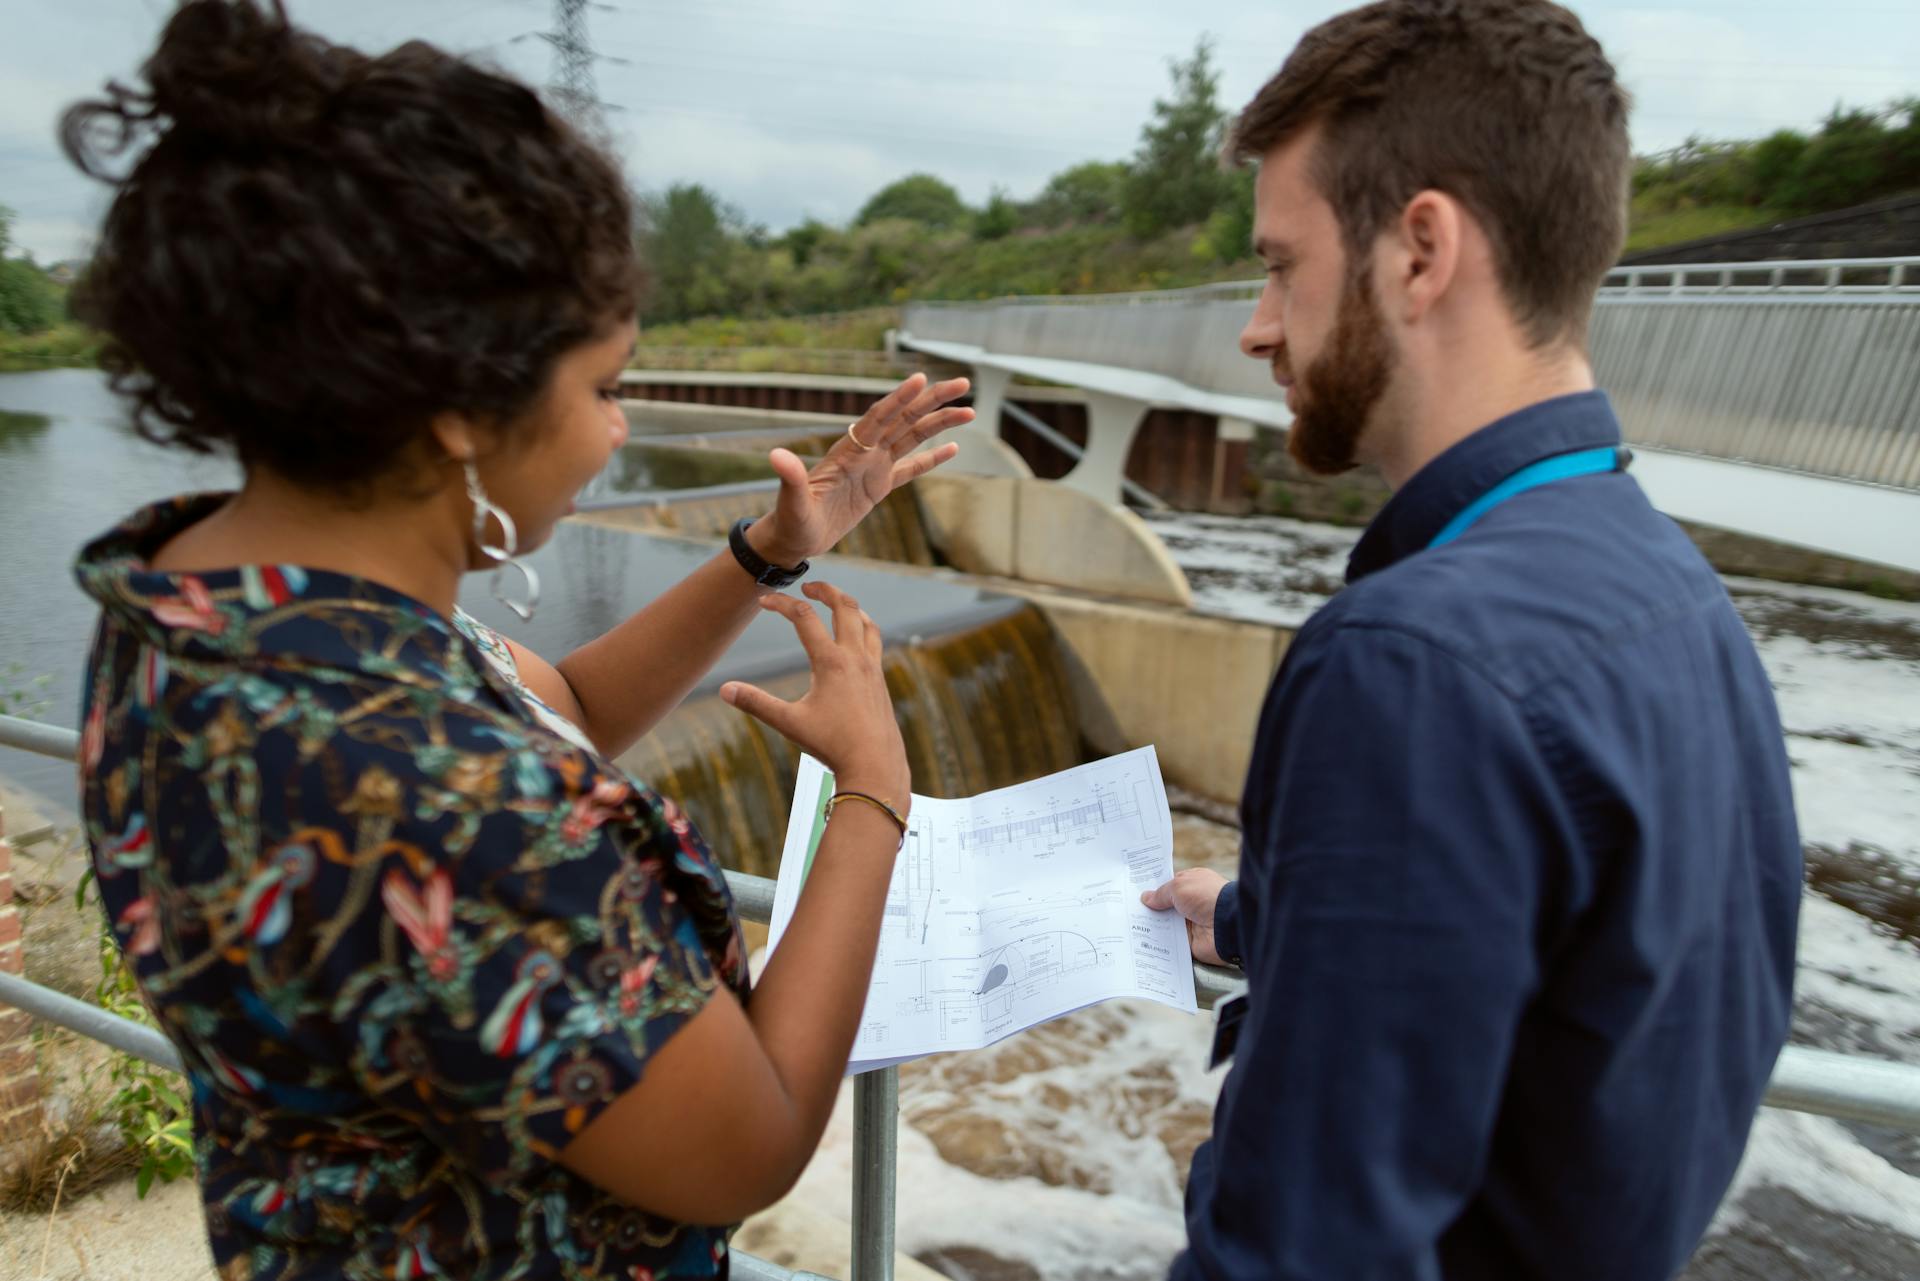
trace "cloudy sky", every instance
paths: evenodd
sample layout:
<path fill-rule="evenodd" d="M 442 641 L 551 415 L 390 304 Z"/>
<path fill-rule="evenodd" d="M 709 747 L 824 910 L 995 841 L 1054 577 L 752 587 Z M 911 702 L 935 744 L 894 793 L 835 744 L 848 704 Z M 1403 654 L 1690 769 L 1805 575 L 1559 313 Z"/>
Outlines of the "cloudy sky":
<path fill-rule="evenodd" d="M 1207 33 L 1217 39 L 1225 102 L 1237 107 L 1275 70 L 1301 32 L 1347 4 L 1333 0 L 612 0 L 589 18 L 595 46 L 625 62 L 601 64 L 596 75 L 631 173 L 642 187 L 700 181 L 776 231 L 810 215 L 842 222 L 885 182 L 917 169 L 940 173 L 978 203 L 998 184 L 1026 196 L 1056 171 L 1083 160 L 1125 158 L 1166 78 L 1166 61 Z M 1782 126 L 1808 128 L 1837 102 L 1868 106 L 1920 92 L 1920 3 L 1915 0 L 1591 0 L 1575 6 L 1615 58 L 1637 100 L 1634 141 L 1641 152 L 1666 148 L 1690 135 L 1748 138 Z M 40 0 L 0 46 L 0 202 L 17 211 L 16 240 L 44 261 L 81 254 L 104 203 L 99 189 L 70 172 L 52 140 L 52 123 L 62 104 L 136 71 L 171 7 L 170 0 Z M 290 0 L 295 20 L 333 39 L 376 50 L 415 36 L 488 58 L 537 83 L 550 73 L 549 46 L 526 35 L 551 24 L 551 0 Z"/>

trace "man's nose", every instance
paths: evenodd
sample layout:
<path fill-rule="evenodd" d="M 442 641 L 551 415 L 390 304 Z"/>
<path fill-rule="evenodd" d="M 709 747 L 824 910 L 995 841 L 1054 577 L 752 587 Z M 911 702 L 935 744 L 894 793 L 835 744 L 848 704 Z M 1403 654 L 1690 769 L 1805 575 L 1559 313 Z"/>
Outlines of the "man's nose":
<path fill-rule="evenodd" d="M 1240 348 L 1245 356 L 1270 363 L 1277 355 L 1284 341 L 1284 337 L 1279 308 L 1270 303 L 1264 292 L 1254 313 L 1240 335 Z"/>

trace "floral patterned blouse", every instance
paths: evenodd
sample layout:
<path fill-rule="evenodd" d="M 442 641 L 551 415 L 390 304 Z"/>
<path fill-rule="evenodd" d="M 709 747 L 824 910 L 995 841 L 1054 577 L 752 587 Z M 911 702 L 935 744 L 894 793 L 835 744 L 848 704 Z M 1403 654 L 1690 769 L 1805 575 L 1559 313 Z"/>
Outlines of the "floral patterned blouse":
<path fill-rule="evenodd" d="M 724 984 L 747 998 L 741 935 L 719 867 L 680 811 L 593 752 L 581 733 L 525 690 L 504 644 L 470 618 L 447 619 L 389 588 L 337 574 L 269 564 L 191 576 L 152 571 L 147 556 L 222 500 L 204 495 L 150 507 L 84 549 L 76 576 L 103 611 L 86 679 L 81 775 L 84 817 L 105 908 L 161 1027 L 180 1050 L 191 1078 L 198 1173 L 214 1255 L 224 1279 L 646 1278 L 726 1275 L 727 1230 L 670 1223 L 614 1201 L 555 1163 L 566 1143 L 643 1074 L 648 1058 Z"/>

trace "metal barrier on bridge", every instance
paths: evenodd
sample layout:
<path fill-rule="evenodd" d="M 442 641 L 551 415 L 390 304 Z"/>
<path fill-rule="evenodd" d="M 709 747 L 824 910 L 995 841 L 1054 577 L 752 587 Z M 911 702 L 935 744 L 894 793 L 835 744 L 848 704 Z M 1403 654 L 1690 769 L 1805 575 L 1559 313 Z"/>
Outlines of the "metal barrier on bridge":
<path fill-rule="evenodd" d="M 1784 1049 L 1764 1099 L 1767 1105 L 1920 1133 L 1920 1067 L 1791 1046 Z M 891 1281 L 894 1269 L 897 1178 L 898 1068 L 889 1068 L 855 1077 L 853 1135 L 852 1281 Z M 183 1071 L 177 1050 L 157 1030 L 119 1018 L 87 1003 L 13 975 L 0 973 L 0 1002 L 175 1072 Z M 0 745 L 69 760 L 78 759 L 78 733 L 0 714 Z M 725 874 L 741 917 L 765 924 L 772 911 L 774 881 L 729 871 Z M 1195 991 L 1206 1009 L 1243 988 L 1245 983 L 1223 969 L 1194 965 Z M 733 1274 L 749 1281 L 819 1281 L 814 1274 L 794 1271 L 736 1251 Z"/>
<path fill-rule="evenodd" d="M 1612 272 L 1596 298 L 1589 343 L 1598 384 L 1613 398 L 1629 440 L 1643 455 L 1637 475 L 1657 504 L 1680 519 L 1910 570 L 1920 570 L 1920 258 L 1633 266 Z M 1085 387 L 1092 415 L 1090 453 L 1100 453 L 1104 466 L 1081 465 L 1064 482 L 1117 502 L 1124 460 L 1145 407 L 1172 406 L 1284 429 L 1291 421 L 1263 363 L 1243 357 L 1237 343 L 1263 282 L 1254 281 L 1158 292 L 908 304 L 900 344 L 976 368 L 985 420 L 1001 405 L 1009 377 L 1033 377 Z"/>
<path fill-rule="evenodd" d="M 1590 332 L 1596 375 L 1614 398 L 1636 444 L 1897 489 L 1920 490 L 1920 258 L 1623 268 L 1612 274 L 1598 298 Z"/>

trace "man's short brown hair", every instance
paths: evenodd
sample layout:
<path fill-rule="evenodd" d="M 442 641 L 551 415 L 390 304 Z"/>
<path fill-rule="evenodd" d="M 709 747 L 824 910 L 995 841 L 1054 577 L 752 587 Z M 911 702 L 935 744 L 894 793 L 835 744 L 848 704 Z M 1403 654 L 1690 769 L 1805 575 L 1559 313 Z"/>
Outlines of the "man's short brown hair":
<path fill-rule="evenodd" d="M 1594 292 L 1623 247 L 1631 154 L 1626 125 L 1630 101 L 1600 46 L 1571 12 L 1546 0 L 1382 0 L 1331 18 L 1311 31 L 1240 116 L 1228 141 L 1228 154 L 1241 163 L 1255 160 L 1317 123 L 1325 126 L 1310 168 L 1339 220 L 1348 254 L 1362 255 L 1419 191 L 1435 188 L 1456 198 L 1472 213 L 1491 241 L 1498 276 L 1516 319 L 1535 346 L 1584 340 Z"/>

